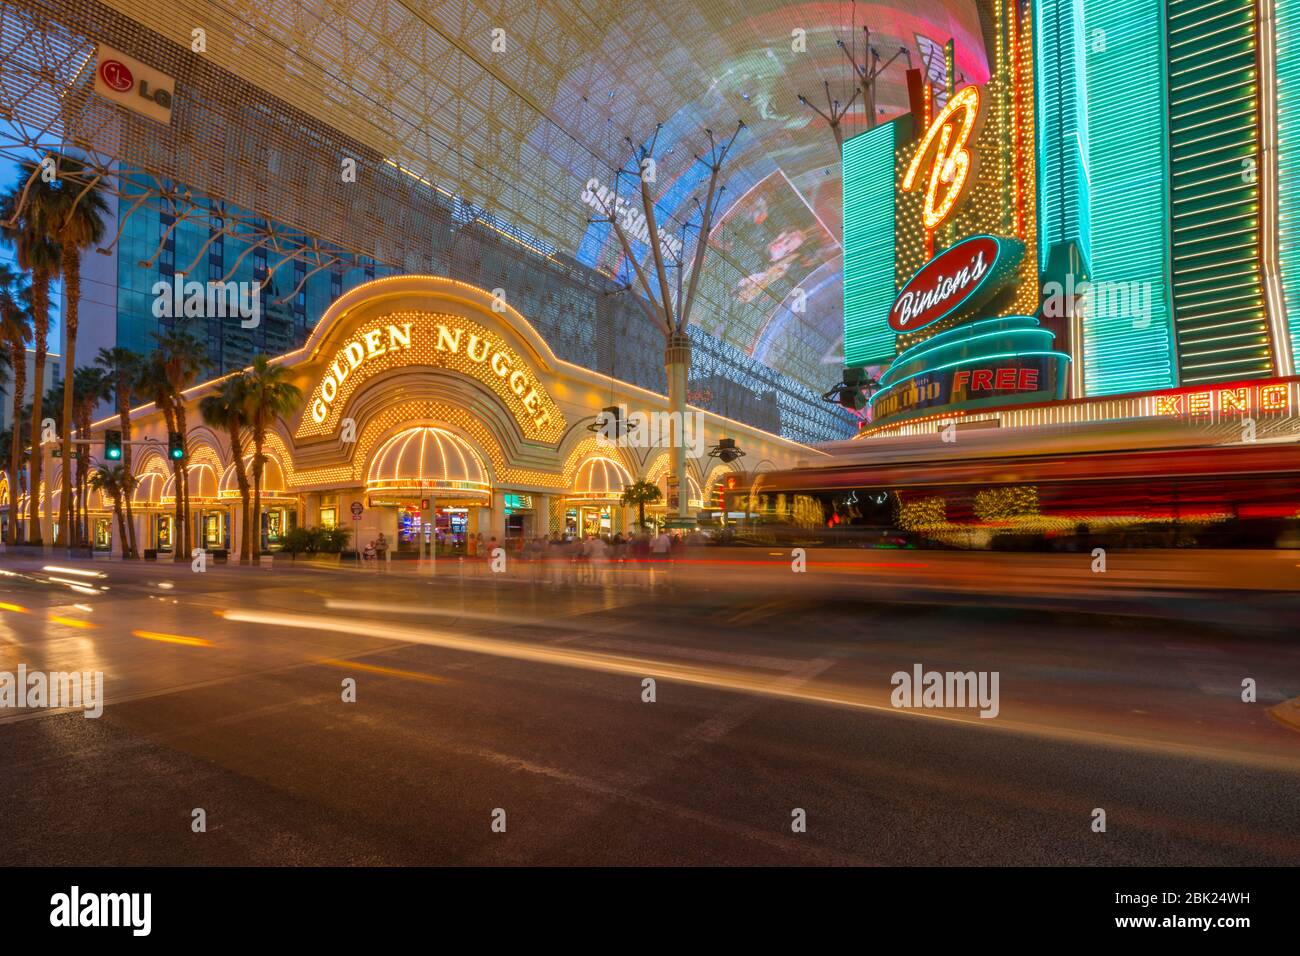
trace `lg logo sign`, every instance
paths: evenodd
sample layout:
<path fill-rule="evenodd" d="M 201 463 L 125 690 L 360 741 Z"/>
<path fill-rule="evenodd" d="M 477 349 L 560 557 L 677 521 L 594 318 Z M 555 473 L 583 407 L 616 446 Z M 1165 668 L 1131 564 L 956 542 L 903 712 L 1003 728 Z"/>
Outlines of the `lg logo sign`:
<path fill-rule="evenodd" d="M 132 71 L 122 62 L 110 59 L 101 63 L 99 70 L 101 78 L 114 92 L 125 93 L 130 91 L 135 81 Z M 171 93 L 165 89 L 151 89 L 148 81 L 143 79 L 139 83 L 138 96 L 151 101 L 163 109 L 170 110 L 172 103 Z"/>
<path fill-rule="evenodd" d="M 128 92 L 134 84 L 134 77 L 128 67 L 119 61 L 110 59 L 102 62 L 99 67 L 99 73 L 104 83 L 116 92 Z"/>
<path fill-rule="evenodd" d="M 98 65 L 95 76 L 95 88 L 99 94 L 130 109 L 163 123 L 170 123 L 173 100 L 174 82 L 172 78 L 100 43 L 98 50 Z"/>

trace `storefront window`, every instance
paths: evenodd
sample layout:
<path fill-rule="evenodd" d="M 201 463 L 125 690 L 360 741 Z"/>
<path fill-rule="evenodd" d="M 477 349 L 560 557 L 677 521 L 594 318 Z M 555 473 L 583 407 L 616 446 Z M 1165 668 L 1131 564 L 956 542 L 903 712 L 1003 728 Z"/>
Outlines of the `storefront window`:
<path fill-rule="evenodd" d="M 614 533 L 613 510 L 608 506 L 585 505 L 577 508 L 569 509 L 566 513 L 566 535 L 586 537 L 607 536 Z"/>
<path fill-rule="evenodd" d="M 202 520 L 204 546 L 208 549 L 225 549 L 224 515 L 218 512 L 205 513 Z"/>
<path fill-rule="evenodd" d="M 284 535 L 296 526 L 297 514 L 295 509 L 284 507 L 273 507 L 263 511 L 261 523 L 262 541 L 262 550 L 275 551 L 281 548 Z"/>
<path fill-rule="evenodd" d="M 172 547 L 172 516 L 158 515 L 156 518 L 156 550 L 163 551 L 170 551 Z"/>
<path fill-rule="evenodd" d="M 105 518 L 96 518 L 94 524 L 94 547 L 99 550 L 109 550 L 111 547 L 111 530 L 110 519 Z"/>
<path fill-rule="evenodd" d="M 322 495 L 319 514 L 319 523 L 322 527 L 329 528 L 336 527 L 338 516 L 338 495 Z"/>

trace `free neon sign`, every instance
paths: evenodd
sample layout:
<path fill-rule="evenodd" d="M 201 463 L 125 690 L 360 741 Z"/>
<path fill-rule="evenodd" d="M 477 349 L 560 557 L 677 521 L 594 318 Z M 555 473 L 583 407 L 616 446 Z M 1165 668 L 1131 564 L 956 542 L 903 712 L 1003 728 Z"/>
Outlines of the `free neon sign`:
<path fill-rule="evenodd" d="M 936 146 L 926 182 L 922 218 L 926 230 L 934 230 L 951 215 L 974 169 L 975 157 L 971 143 L 976 131 L 982 97 L 978 87 L 968 86 L 955 93 L 931 124 L 912 158 L 902 184 L 903 191 L 910 192 L 916 187 L 924 160 L 931 154 L 931 148 Z"/>

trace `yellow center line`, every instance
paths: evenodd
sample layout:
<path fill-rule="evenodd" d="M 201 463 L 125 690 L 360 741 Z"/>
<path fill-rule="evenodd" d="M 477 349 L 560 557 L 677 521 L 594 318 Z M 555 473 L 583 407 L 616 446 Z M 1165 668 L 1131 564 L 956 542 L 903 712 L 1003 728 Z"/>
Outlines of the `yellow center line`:
<path fill-rule="evenodd" d="M 205 647 L 210 647 L 214 646 L 213 642 L 201 638 L 147 631 L 137 630 L 132 632 L 133 636 L 143 639 L 186 646 Z"/>
<path fill-rule="evenodd" d="M 51 616 L 49 620 L 54 623 L 62 624 L 66 626 L 83 629 L 92 629 L 98 626 L 94 623 L 89 621 L 61 616 Z"/>
<path fill-rule="evenodd" d="M 31 613 L 27 608 L 17 605 L 8 603 L 0 602 L 0 610 L 4 610 L 22 613 Z"/>
<path fill-rule="evenodd" d="M 437 684 L 443 684 L 450 683 L 448 679 L 434 675 L 371 664 L 360 663 L 355 661 L 335 659 L 318 659 L 318 663 L 328 666 L 408 679 Z"/>

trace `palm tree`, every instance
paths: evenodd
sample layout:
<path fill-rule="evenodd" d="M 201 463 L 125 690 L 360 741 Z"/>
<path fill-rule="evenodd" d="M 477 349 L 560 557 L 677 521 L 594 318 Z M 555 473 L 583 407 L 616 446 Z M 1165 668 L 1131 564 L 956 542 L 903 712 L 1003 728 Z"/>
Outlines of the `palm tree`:
<path fill-rule="evenodd" d="M 75 370 L 74 379 L 74 417 L 78 439 L 89 439 L 94 409 L 111 398 L 113 387 L 108 375 L 102 369 L 91 366 L 84 366 Z M 78 534 L 68 539 L 79 545 L 90 545 L 90 531 L 86 503 L 86 484 L 89 474 L 90 445 L 79 443 L 76 451 L 77 469 L 77 488 L 74 503 L 79 519 L 76 526 Z M 66 480 L 63 487 L 70 487 Z"/>
<path fill-rule="evenodd" d="M 110 349 L 101 348 L 96 358 L 96 363 L 105 373 L 111 383 L 122 439 L 122 463 L 127 478 L 124 491 L 127 537 L 123 543 L 123 556 L 134 559 L 138 557 L 138 546 L 132 508 L 132 497 L 137 482 L 134 476 L 130 411 L 134 393 L 137 387 L 141 365 L 141 357 L 135 352 L 120 345 Z"/>
<path fill-rule="evenodd" d="M 187 425 L 183 392 L 195 383 L 204 366 L 205 347 L 203 343 L 181 325 L 156 334 L 157 348 L 145 363 L 144 377 L 158 407 L 162 408 L 170 430 L 187 436 Z M 186 461 L 172 461 L 176 493 L 176 518 L 179 524 L 175 537 L 174 560 L 188 562 L 192 541 L 192 533 L 189 523 L 188 472 Z"/>
<path fill-rule="evenodd" d="M 638 507 L 638 525 L 641 530 L 645 530 L 645 506 L 659 500 L 662 494 L 658 485 L 644 480 L 638 480 L 633 484 L 626 487 L 622 495 L 621 502 L 625 505 L 634 505 Z"/>
<path fill-rule="evenodd" d="M 0 345 L 8 359 L 13 375 L 12 403 L 13 413 L 7 459 L 7 472 L 10 491 L 9 522 L 5 538 L 9 545 L 17 544 L 18 473 L 22 463 L 23 447 L 23 428 L 21 424 L 26 385 L 26 348 L 32 337 L 32 318 L 29 302 L 30 286 L 22 275 L 4 264 L 0 264 Z"/>
<path fill-rule="evenodd" d="M 41 167 L 31 162 L 21 164 L 17 178 L 11 190 L 0 198 L 0 238 L 15 249 L 19 266 L 31 274 L 32 308 L 35 331 L 32 428 L 33 450 L 29 462 L 29 510 L 27 544 L 42 545 L 42 533 L 39 518 L 39 489 L 41 485 L 42 457 L 39 448 L 44 396 L 44 377 L 49 328 L 50 283 L 60 268 L 60 247 L 53 237 L 50 214 L 57 204 L 54 187 L 41 176 Z"/>
<path fill-rule="evenodd" d="M 76 348 L 79 314 L 81 250 L 101 243 L 105 233 L 105 218 L 111 213 L 108 204 L 80 161 L 64 156 L 55 162 L 57 187 L 47 211 L 52 237 L 59 245 L 66 304 L 64 320 L 65 340 L 64 369 L 76 369 Z M 62 408 L 62 456 L 65 462 L 71 459 L 71 425 L 74 417 L 75 391 L 75 375 L 65 375 Z M 63 470 L 61 514 L 69 515 L 71 476 L 67 467 Z M 71 537 L 61 532 L 62 544 L 73 544 Z"/>
<path fill-rule="evenodd" d="M 289 381 L 289 371 L 282 365 L 271 365 L 264 354 L 255 357 L 251 368 L 246 373 L 245 416 L 252 430 L 254 446 L 253 465 L 253 522 L 255 526 L 257 547 L 260 556 L 262 546 L 261 525 L 261 484 L 265 460 L 263 450 L 268 427 L 275 420 L 292 414 L 301 405 L 303 397 L 300 389 Z"/>
<path fill-rule="evenodd" d="M 122 464 L 117 463 L 110 465 L 100 465 L 89 477 L 89 487 L 111 498 L 121 541 L 125 544 L 127 540 L 125 523 L 122 504 L 123 498 L 129 496 L 128 484 L 130 479 L 130 474 Z"/>
<path fill-rule="evenodd" d="M 156 349 L 140 363 L 136 387 L 141 394 L 150 398 L 162 413 L 168 432 L 176 431 L 176 417 L 162 352 Z M 183 517 L 183 500 L 180 493 L 181 479 L 184 463 L 169 457 L 168 461 L 172 469 L 174 486 L 176 490 L 175 515 L 177 526 L 172 535 L 173 560 L 181 560 L 180 534 Z"/>
<path fill-rule="evenodd" d="M 244 466 L 244 456 L 243 431 L 248 425 L 245 415 L 248 383 L 245 373 L 240 372 L 225 379 L 216 393 L 204 397 L 199 404 L 199 412 L 206 423 L 215 429 L 225 429 L 229 437 L 233 458 L 233 466 L 241 498 L 241 519 L 242 535 L 240 543 L 240 564 L 251 563 L 251 505 L 249 479 Z"/>

